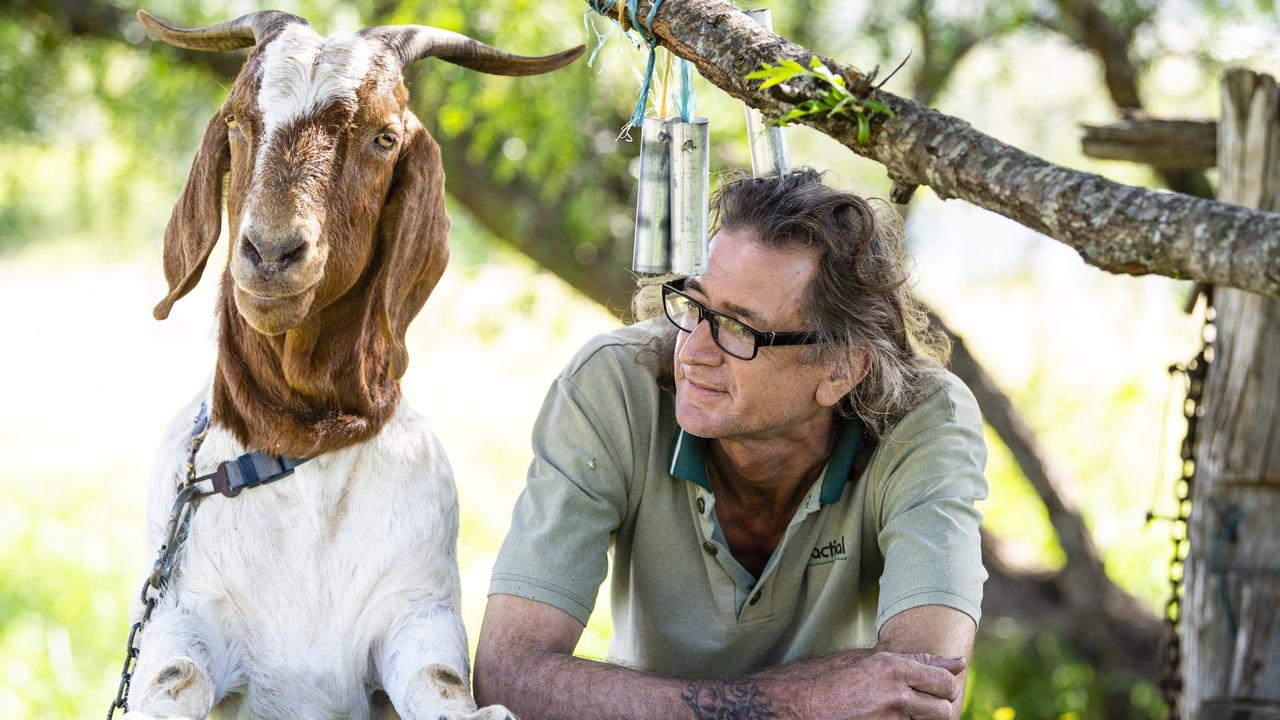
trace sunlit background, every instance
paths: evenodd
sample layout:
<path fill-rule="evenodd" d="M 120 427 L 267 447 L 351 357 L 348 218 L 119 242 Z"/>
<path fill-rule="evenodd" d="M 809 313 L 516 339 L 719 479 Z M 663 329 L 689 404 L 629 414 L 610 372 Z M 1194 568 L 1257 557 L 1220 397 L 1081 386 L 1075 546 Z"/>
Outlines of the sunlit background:
<path fill-rule="evenodd" d="M 216 249 L 204 282 L 161 324 L 149 312 L 164 293 L 159 240 L 206 121 L 223 100 L 238 58 L 177 52 L 149 41 L 125 4 L 21 1 L 0 3 L 0 398 L 0 718 L 68 718 L 102 714 L 116 688 L 127 626 L 126 607 L 151 559 L 141 547 L 144 480 L 163 425 L 207 380 L 213 364 L 212 302 L 226 247 Z M 453 264 L 410 332 L 405 398 L 432 421 L 451 458 L 460 492 L 464 617 L 474 645 L 490 571 L 530 458 L 529 431 L 548 384 L 583 342 L 621 322 L 609 311 L 624 308 L 633 209 L 637 144 L 615 139 L 636 98 L 644 55 L 615 31 L 594 62 L 535 79 L 490 78 L 428 60 L 409 70 L 419 115 L 441 140 L 448 161 Z M 1086 267 L 1070 249 L 1000 217 L 921 189 L 910 206 L 907 231 L 917 294 L 960 335 L 1028 420 L 1047 454 L 1077 482 L 1066 490 L 1089 524 L 1112 579 L 1157 615 L 1168 592 L 1169 527 L 1144 522 L 1147 509 L 1171 510 L 1180 393 L 1165 368 L 1194 354 L 1201 320 L 1181 310 L 1190 285 L 1165 279 L 1114 276 Z M 998 2 L 790 0 L 773 9 L 779 32 L 864 69 L 912 58 L 886 89 L 923 98 L 993 136 L 1058 163 L 1136 184 L 1159 185 L 1149 168 L 1089 160 L 1079 153 L 1079 123 L 1115 120 L 1098 56 L 1072 39 L 1080 30 L 1049 0 Z M 1275 73 L 1280 67 L 1276 11 L 1270 2 L 1099 0 L 1106 17 L 1129 33 L 1143 99 L 1153 116 L 1214 116 L 1218 77 L 1229 64 Z M 971 676 L 967 715 L 976 718 L 1158 717 L 1163 710 L 1151 675 L 1097 670 L 1073 653 L 1071 638 L 1046 634 L 1029 618 L 985 625 Z M 570 0 L 450 0 L 349 3 L 287 0 L 277 7 L 307 16 L 321 33 L 372 24 L 419 22 L 461 31 L 514 51 L 542 53 L 597 39 L 610 25 Z M 1064 557 L 1041 504 L 998 439 L 989 432 L 991 497 L 982 508 L 1008 559 L 1022 569 L 1060 569 Z M 869 196 L 888 196 L 884 170 L 809 129 L 790 129 L 792 163 L 829 169 L 831 183 Z M 749 166 L 741 104 L 699 79 L 697 109 L 713 122 L 713 174 Z M 257 8 L 253 3 L 159 0 L 147 9 L 183 25 L 219 21 Z M 603 595 L 578 652 L 605 656 L 610 625 Z"/>

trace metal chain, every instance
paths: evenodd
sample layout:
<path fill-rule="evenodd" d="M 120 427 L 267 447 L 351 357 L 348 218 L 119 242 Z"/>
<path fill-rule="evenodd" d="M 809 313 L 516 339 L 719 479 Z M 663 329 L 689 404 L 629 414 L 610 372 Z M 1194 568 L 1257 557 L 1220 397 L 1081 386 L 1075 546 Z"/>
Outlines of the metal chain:
<path fill-rule="evenodd" d="M 1167 720 L 1177 720 L 1181 717 L 1183 684 L 1181 635 L 1182 603 L 1185 581 L 1185 563 L 1190 551 L 1189 522 L 1192 509 L 1191 499 L 1196 470 L 1195 450 L 1199 418 L 1203 417 L 1202 392 L 1208 366 L 1213 362 L 1216 312 L 1212 303 L 1212 286 L 1207 286 L 1202 290 L 1206 301 L 1200 351 L 1185 365 L 1172 365 L 1169 369 L 1170 374 L 1183 373 L 1185 380 L 1186 397 L 1183 406 L 1187 429 L 1181 445 L 1181 476 L 1175 485 L 1176 513 L 1171 519 L 1171 539 L 1173 550 L 1169 565 L 1170 594 L 1164 614 L 1165 636 L 1161 654 L 1162 674 L 1159 687 L 1167 708 Z"/>
<path fill-rule="evenodd" d="M 107 720 L 112 720 L 118 708 L 128 713 L 128 695 L 140 650 L 140 636 L 150 619 L 163 594 L 175 566 L 177 553 L 186 535 L 187 528 L 195 508 L 194 503 L 204 496 L 196 487 L 195 459 L 199 448 L 207 434 L 206 430 L 192 436 L 189 445 L 189 453 L 186 468 L 186 480 L 180 488 L 175 499 L 168 519 L 164 541 L 159 549 L 152 571 L 142 586 L 140 596 L 144 609 L 141 618 L 131 626 L 127 637 L 125 658 L 116 695 L 108 711 Z"/>

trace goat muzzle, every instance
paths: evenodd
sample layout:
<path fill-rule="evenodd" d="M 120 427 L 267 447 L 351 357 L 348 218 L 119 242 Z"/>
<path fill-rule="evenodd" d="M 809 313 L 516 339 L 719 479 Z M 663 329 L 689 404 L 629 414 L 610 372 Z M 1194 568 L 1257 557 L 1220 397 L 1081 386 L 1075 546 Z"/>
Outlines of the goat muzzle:
<path fill-rule="evenodd" d="M 306 258 L 314 245 L 302 232 L 294 230 L 275 237 L 271 237 L 255 228 L 250 228 L 241 235 L 241 253 L 251 269 L 255 272 L 264 275 L 272 275 L 284 272 Z"/>
<path fill-rule="evenodd" d="M 258 216 L 247 214 L 240 223 L 240 231 L 231 254 L 231 273 L 237 287 L 259 299 L 284 299 L 296 297 L 314 286 L 323 276 L 327 253 L 320 243 L 320 223 L 314 219 L 298 218 L 280 222 L 269 222 Z"/>

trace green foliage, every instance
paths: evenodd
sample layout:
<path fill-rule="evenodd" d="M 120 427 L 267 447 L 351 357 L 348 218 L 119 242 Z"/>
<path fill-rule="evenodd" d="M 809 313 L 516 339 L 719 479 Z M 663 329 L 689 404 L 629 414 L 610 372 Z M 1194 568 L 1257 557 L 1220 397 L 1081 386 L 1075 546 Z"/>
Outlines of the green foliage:
<path fill-rule="evenodd" d="M 122 518 L 117 497 L 98 478 L 34 472 L 20 479 L 0 471 L 0 484 L 8 498 L 0 509 L 0 655 L 6 660 L 0 668 L 0 714 L 7 718 L 72 718 L 106 710 L 108 690 L 122 660 L 124 619 L 132 573 L 140 567 L 129 553 L 141 532 L 140 515 L 132 507 Z M 101 477 L 117 477 L 120 468 L 106 467 Z"/>
<path fill-rule="evenodd" d="M 818 80 L 820 85 L 814 96 L 806 99 L 782 116 L 776 124 L 783 125 L 808 116 L 822 114 L 828 118 L 837 114 L 854 113 L 858 127 L 857 142 L 865 145 L 870 138 L 872 116 L 879 114 L 890 118 L 895 115 L 887 105 L 874 99 L 856 97 L 847 87 L 844 77 L 833 73 L 816 56 L 811 58 L 808 69 L 792 59 L 782 59 L 777 66 L 764 62 L 761 69 L 748 74 L 744 78 L 762 80 L 758 89 L 766 89 L 796 78 L 812 78 Z"/>
<path fill-rule="evenodd" d="M 1164 705 L 1155 686 L 1133 675 L 1101 675 L 1087 663 L 1072 655 L 1057 637 L 1049 633 L 1030 631 L 1005 618 L 995 622 L 975 648 L 968 683 L 966 709 L 962 717 L 966 720 L 1003 720 L 1026 719 L 1091 720 L 1118 716 L 1156 720 L 1164 716 Z M 1107 707 L 1103 698 L 1108 691 L 1129 688 L 1129 706 L 1125 708 Z"/>

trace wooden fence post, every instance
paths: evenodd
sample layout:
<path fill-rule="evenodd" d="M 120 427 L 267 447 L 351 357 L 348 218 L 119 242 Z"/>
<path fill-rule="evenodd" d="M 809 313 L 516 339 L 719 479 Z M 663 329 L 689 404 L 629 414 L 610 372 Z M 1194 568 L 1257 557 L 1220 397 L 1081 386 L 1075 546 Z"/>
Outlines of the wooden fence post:
<path fill-rule="evenodd" d="M 1197 463 L 1190 528 L 1191 545 L 1182 620 L 1184 651 L 1184 720 L 1280 718 L 1280 301 L 1226 288 L 1215 288 L 1213 297 L 1217 312 L 1217 342 L 1201 398 L 1204 411 L 1195 448 Z M 1272 77 L 1244 70 L 1231 70 L 1221 83 L 1222 113 L 1218 126 L 1219 201 L 1280 212 L 1280 89 Z"/>

